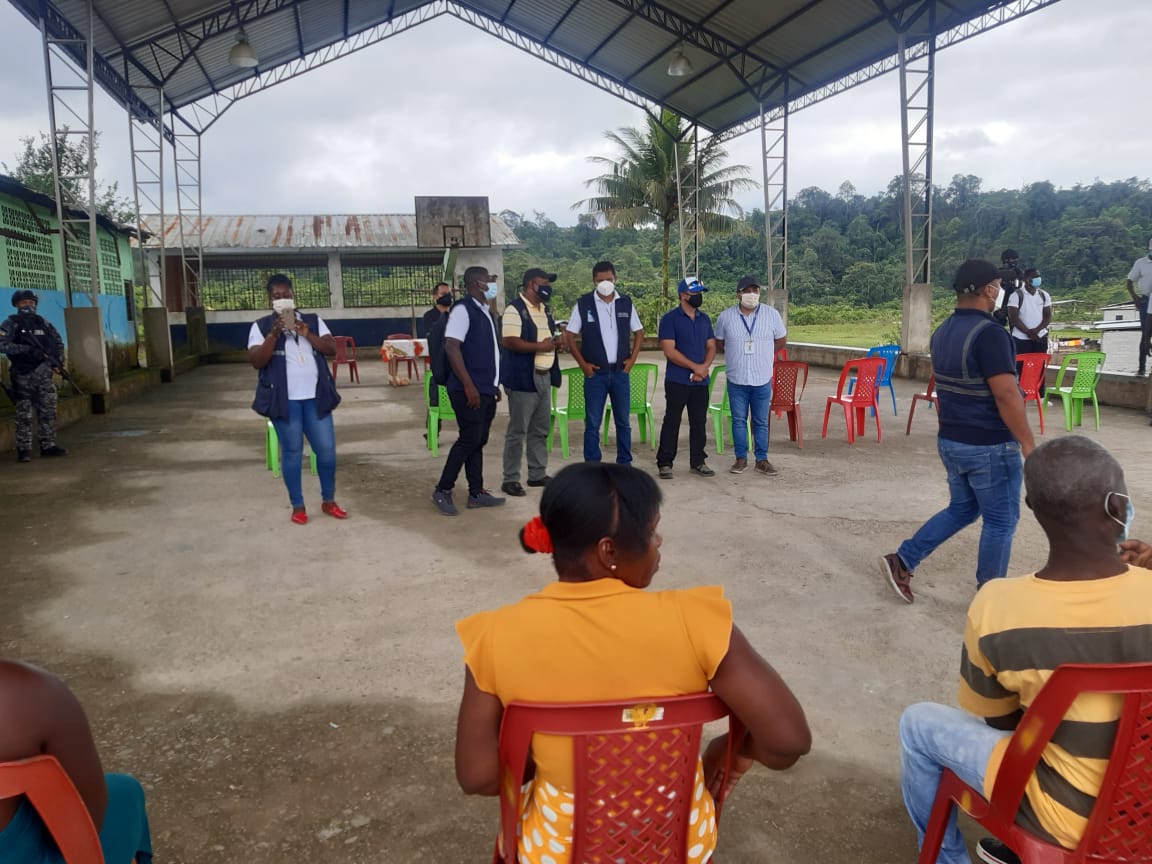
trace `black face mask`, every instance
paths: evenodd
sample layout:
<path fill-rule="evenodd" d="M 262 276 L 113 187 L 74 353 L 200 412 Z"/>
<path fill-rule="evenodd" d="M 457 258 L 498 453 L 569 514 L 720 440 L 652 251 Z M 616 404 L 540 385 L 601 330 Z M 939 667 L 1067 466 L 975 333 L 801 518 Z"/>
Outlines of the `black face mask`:
<path fill-rule="evenodd" d="M 37 308 L 34 306 L 24 306 L 20 307 L 17 307 L 17 313 L 22 316 L 33 316 L 37 314 Z"/>
<path fill-rule="evenodd" d="M 553 287 L 549 284 L 545 284 L 536 286 L 536 293 L 541 302 L 546 303 L 552 297 Z"/>
<path fill-rule="evenodd" d="M 435 299 L 435 305 L 444 308 L 452 307 L 453 299 L 451 295 L 443 295 Z"/>
<path fill-rule="evenodd" d="M 690 294 L 687 301 L 690 306 L 694 308 L 698 308 L 702 305 L 703 299 L 702 294 Z"/>

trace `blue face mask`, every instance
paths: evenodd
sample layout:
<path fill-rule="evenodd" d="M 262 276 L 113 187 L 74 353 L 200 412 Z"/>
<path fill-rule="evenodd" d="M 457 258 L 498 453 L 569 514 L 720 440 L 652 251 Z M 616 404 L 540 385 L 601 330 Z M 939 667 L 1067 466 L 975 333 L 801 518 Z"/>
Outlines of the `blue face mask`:
<path fill-rule="evenodd" d="M 1122 532 L 1117 542 L 1122 543 L 1128 539 L 1134 517 L 1134 507 L 1130 498 L 1123 493 L 1113 492 L 1108 492 L 1105 497 L 1105 511 L 1110 518 L 1122 527 Z M 1123 497 L 1127 500 L 1126 514 L 1124 522 L 1122 522 L 1114 516 L 1108 508 L 1109 500 L 1114 494 Z"/>
<path fill-rule="evenodd" d="M 1031 286 L 1036 288 L 1040 287 L 1042 283 L 1042 279 L 1039 277 L 1035 277 L 1031 279 Z"/>
<path fill-rule="evenodd" d="M 484 294 L 485 300 L 490 301 L 496 299 L 499 291 L 498 284 L 495 282 L 488 282 Z"/>

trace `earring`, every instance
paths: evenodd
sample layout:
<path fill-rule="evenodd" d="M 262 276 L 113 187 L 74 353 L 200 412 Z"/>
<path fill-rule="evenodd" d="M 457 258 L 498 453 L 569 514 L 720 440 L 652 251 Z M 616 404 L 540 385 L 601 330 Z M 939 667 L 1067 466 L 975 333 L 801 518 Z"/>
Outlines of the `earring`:
<path fill-rule="evenodd" d="M 617 565 L 616 564 L 613 564 L 609 566 L 611 571 L 616 571 L 617 567 Z"/>

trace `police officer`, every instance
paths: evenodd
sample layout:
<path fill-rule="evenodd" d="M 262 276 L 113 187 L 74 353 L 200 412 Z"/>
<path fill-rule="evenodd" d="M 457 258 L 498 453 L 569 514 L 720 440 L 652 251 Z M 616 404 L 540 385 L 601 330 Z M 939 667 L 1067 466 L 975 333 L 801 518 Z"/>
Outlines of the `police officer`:
<path fill-rule="evenodd" d="M 10 374 L 15 396 L 15 427 L 18 462 L 31 462 L 33 409 L 36 413 L 41 457 L 64 456 L 67 451 L 56 444 L 57 420 L 57 395 L 52 374 L 63 366 L 64 343 L 55 327 L 37 314 L 38 297 L 30 290 L 20 290 L 13 293 L 11 301 L 17 312 L 0 324 L 0 352 L 9 356 Z"/>

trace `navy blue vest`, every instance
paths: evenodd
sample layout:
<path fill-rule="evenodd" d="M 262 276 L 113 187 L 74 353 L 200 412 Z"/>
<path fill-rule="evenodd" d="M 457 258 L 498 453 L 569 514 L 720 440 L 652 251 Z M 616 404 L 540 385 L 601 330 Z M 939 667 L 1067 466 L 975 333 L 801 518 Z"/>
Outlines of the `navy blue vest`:
<path fill-rule="evenodd" d="M 530 353 L 514 352 L 502 347 L 500 375 L 502 384 L 510 390 L 525 392 L 537 392 L 534 379 L 536 375 L 535 366 L 536 354 Z M 525 341 L 534 342 L 538 340 L 538 329 L 523 298 L 518 296 L 508 304 L 517 310 L 521 319 L 521 329 L 520 338 Z M 556 355 L 550 373 L 550 382 L 552 387 L 559 387 L 561 382 L 559 362 Z M 549 309 L 544 307 L 548 323 L 550 335 L 555 335 L 556 328 Z"/>
<path fill-rule="evenodd" d="M 277 338 L 273 355 L 269 363 L 259 371 L 258 383 L 252 409 L 258 414 L 272 420 L 286 420 L 289 416 L 289 405 L 287 381 L 287 366 L 284 349 L 284 345 L 287 334 L 282 332 Z M 318 377 L 315 400 L 317 416 L 323 418 L 332 412 L 341 400 L 331 376 L 326 360 L 322 354 L 312 350 L 317 365 Z M 266 336 L 270 331 L 276 317 L 274 313 L 260 319 L 256 322 L 261 334 Z M 311 332 L 319 333 L 317 314 L 304 313 L 300 316 L 308 325 Z"/>
<path fill-rule="evenodd" d="M 494 382 L 497 374 L 496 347 L 492 319 L 486 307 L 482 310 L 470 296 L 458 301 L 458 305 L 463 305 L 469 316 L 469 328 L 461 349 L 464 365 L 478 393 L 493 396 L 497 393 L 497 386 Z M 456 376 L 450 363 L 446 388 L 450 391 L 464 392 L 464 385 Z"/>
<path fill-rule="evenodd" d="M 974 351 L 977 338 L 1002 340 L 1008 344 L 1005 350 L 1014 353 L 1014 347 L 1006 331 L 1000 327 L 990 314 L 952 314 L 933 333 L 930 347 L 932 363 L 939 403 L 940 438 L 978 446 L 1010 442 L 1015 440 L 1000 415 L 993 395 L 975 360 Z"/>
<path fill-rule="evenodd" d="M 581 355 L 591 364 L 606 369 L 608 363 L 607 354 L 604 348 L 600 317 L 606 310 L 606 304 L 598 300 L 594 291 L 580 297 L 577 304 L 581 322 Z M 618 295 L 613 305 L 613 313 L 616 317 L 618 345 L 617 352 L 617 362 L 621 363 L 631 355 L 630 339 L 631 335 L 630 324 L 633 306 L 630 298 Z"/>

